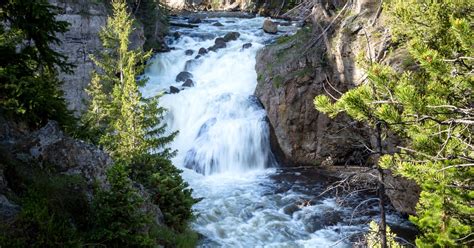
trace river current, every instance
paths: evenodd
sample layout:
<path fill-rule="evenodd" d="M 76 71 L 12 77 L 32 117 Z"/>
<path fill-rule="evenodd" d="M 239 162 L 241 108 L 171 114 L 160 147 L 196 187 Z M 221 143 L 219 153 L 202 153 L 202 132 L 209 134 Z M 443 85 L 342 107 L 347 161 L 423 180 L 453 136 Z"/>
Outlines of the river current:
<path fill-rule="evenodd" d="M 265 111 L 253 95 L 257 82 L 255 67 L 257 51 L 281 35 L 294 33 L 297 29 L 296 25 L 280 26 L 278 35 L 265 34 L 261 28 L 264 18 L 258 17 L 249 19 L 229 18 L 207 18 L 195 28 L 179 28 L 171 32 L 180 32 L 168 37 L 168 45 L 174 49 L 169 52 L 157 54 L 152 60 L 146 72 L 150 82 L 141 90 L 146 97 L 165 91 L 170 93 L 170 85 L 181 90 L 177 93 L 164 95 L 159 103 L 168 109 L 165 120 L 170 130 L 180 130 L 171 147 L 179 152 L 172 162 L 183 171 L 183 177 L 194 191 L 194 196 L 203 199 L 193 207 L 196 215 L 191 227 L 203 236 L 199 247 L 350 247 L 366 229 L 368 221 L 377 218 L 376 204 L 363 207 L 364 211 L 353 212 L 355 206 L 369 196 L 354 194 L 341 204 L 332 196 L 317 196 L 327 187 L 327 179 L 304 169 L 279 168 L 271 152 L 269 142 L 269 130 Z M 239 32 L 239 37 L 226 43 L 226 47 L 198 56 L 198 49 L 212 47 L 216 39 L 230 32 Z M 193 87 L 183 87 L 183 82 L 176 82 L 176 76 L 186 69 L 192 75 Z M 394 213 L 387 217 L 390 225 L 403 227 L 407 222 Z M 186 19 L 178 18 L 174 22 L 186 23 Z M 243 48 L 246 43 L 252 43 L 251 47 Z"/>

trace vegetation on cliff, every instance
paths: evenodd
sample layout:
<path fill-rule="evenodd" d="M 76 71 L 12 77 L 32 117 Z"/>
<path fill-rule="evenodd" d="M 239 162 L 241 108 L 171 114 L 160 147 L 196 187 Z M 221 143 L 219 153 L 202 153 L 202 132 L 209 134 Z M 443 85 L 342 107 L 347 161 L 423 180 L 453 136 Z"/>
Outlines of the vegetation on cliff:
<path fill-rule="evenodd" d="M 388 66 L 370 61 L 366 62 L 368 78 L 362 85 L 345 93 L 334 103 L 326 96 L 321 95 L 315 98 L 316 109 L 333 117 L 342 112 L 346 112 L 355 119 L 369 124 L 381 138 L 393 132 L 405 140 L 397 153 L 384 155 L 379 159 L 378 166 L 389 169 L 403 176 L 415 180 L 422 190 L 417 207 L 417 215 L 410 218 L 422 232 L 416 241 L 418 247 L 448 247 L 472 245 L 472 214 L 474 210 L 472 204 L 473 197 L 472 186 L 474 154 L 472 139 L 474 120 L 473 97 L 474 81 L 472 75 L 474 55 L 473 43 L 474 37 L 472 29 L 473 22 L 472 13 L 474 6 L 471 1 L 402 1 L 394 0 L 388 2 L 384 7 L 388 16 L 396 48 L 403 48 L 408 50 L 413 62 L 412 70 L 399 72 Z M 378 155 L 382 155 L 380 149 L 374 149 Z"/>
<path fill-rule="evenodd" d="M 173 166 L 170 160 L 175 153 L 166 146 L 177 133 L 165 134 L 166 127 L 161 122 L 165 109 L 158 107 L 159 96 L 144 99 L 138 88 L 145 83 L 146 79 L 138 79 L 151 53 L 143 53 L 140 49 L 130 50 L 129 37 L 135 25 L 125 0 L 112 0 L 113 13 L 100 35 L 104 49 L 94 60 L 101 73 L 95 71 L 88 91 L 91 97 L 89 110 L 83 117 L 80 131 L 75 127 L 79 126 L 67 110 L 59 88 L 61 81 L 57 78 L 58 70 L 69 72 L 72 65 L 66 63 L 66 57 L 54 51 L 52 46 L 61 44 L 56 34 L 67 31 L 67 22 L 55 20 L 59 9 L 52 6 L 45 0 L 35 1 L 20 1 L 12 0 L 1 4 L 0 47 L 2 54 L 0 61 L 0 110 L 10 118 L 30 124 L 33 130 L 51 120 L 56 120 L 75 135 L 105 149 L 112 156 L 113 164 L 108 166 L 107 181 L 96 181 L 97 186 L 92 190 L 86 189 L 84 177 L 64 175 L 55 167 L 32 160 L 22 160 L 8 154 L 0 147 L 1 156 L 9 159 L 0 162 L 0 171 L 6 171 L 10 189 L 6 194 L 21 206 L 21 213 L 11 222 L 0 225 L 0 247 L 80 247 L 98 244 L 116 247 L 154 247 L 158 245 L 188 247 L 193 246 L 197 239 L 196 235 L 188 230 L 188 223 L 192 216 L 191 206 L 195 203 L 187 184 L 181 178 L 180 171 Z"/>

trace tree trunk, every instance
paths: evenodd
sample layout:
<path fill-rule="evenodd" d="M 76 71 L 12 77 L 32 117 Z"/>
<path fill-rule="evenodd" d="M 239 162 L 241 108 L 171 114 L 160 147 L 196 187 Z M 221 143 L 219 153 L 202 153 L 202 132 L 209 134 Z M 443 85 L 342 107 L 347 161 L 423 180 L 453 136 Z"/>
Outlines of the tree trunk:
<path fill-rule="evenodd" d="M 383 169 L 378 165 L 377 164 L 377 169 L 379 173 L 378 192 L 379 201 L 380 215 L 381 220 L 380 221 L 379 227 L 381 243 L 381 247 L 383 248 L 387 248 L 386 227 L 386 217 L 385 213 L 384 202 L 385 190 Z M 376 125 L 377 145 L 377 151 L 379 155 L 379 160 L 382 155 L 382 151 L 381 128 L 381 124 L 379 121 Z"/>

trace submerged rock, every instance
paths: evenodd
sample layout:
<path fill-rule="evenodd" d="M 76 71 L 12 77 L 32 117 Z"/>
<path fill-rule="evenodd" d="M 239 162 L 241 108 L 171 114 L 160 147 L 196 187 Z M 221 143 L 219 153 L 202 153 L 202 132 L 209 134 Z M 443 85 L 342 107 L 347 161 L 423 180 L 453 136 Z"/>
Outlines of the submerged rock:
<path fill-rule="evenodd" d="M 189 71 L 193 69 L 201 62 L 196 58 L 196 59 L 193 59 L 186 61 L 184 69 L 184 71 Z M 199 55 L 195 57 L 201 56 Z"/>
<path fill-rule="evenodd" d="M 193 55 L 194 51 L 195 50 L 189 49 L 185 51 L 185 55 L 189 56 Z"/>
<path fill-rule="evenodd" d="M 193 24 L 201 23 L 203 21 L 198 17 L 192 16 L 188 19 L 188 23 Z"/>
<path fill-rule="evenodd" d="M 204 55 L 208 53 L 207 49 L 202 47 L 202 48 L 199 49 L 198 54 L 199 55 Z"/>
<path fill-rule="evenodd" d="M 184 87 L 194 87 L 195 85 L 192 79 L 188 79 L 185 81 L 186 82 L 181 85 Z"/>
<path fill-rule="evenodd" d="M 212 26 L 216 26 L 220 27 L 221 26 L 225 26 L 223 24 L 219 22 L 216 22 L 212 24 Z"/>
<path fill-rule="evenodd" d="M 176 32 L 178 31 L 174 32 L 173 35 L 174 39 L 179 39 L 181 36 L 180 32 Z"/>
<path fill-rule="evenodd" d="M 170 86 L 170 92 L 168 93 L 173 94 L 175 94 L 180 92 L 180 88 L 179 90 L 178 88 L 174 86 Z"/>
<path fill-rule="evenodd" d="M 230 32 L 226 34 L 223 38 L 225 42 L 227 42 L 231 41 L 236 40 L 240 37 L 240 33 L 238 32 Z"/>
<path fill-rule="evenodd" d="M 192 78 L 193 76 L 190 72 L 184 71 L 182 72 L 180 72 L 176 77 L 176 82 L 183 82 L 187 80 L 188 79 Z"/>
<path fill-rule="evenodd" d="M 264 32 L 271 34 L 276 34 L 278 31 L 277 24 L 270 20 L 271 19 L 266 19 L 263 24 L 263 28 Z"/>
<path fill-rule="evenodd" d="M 252 43 L 245 43 L 244 45 L 243 43 L 242 49 L 247 49 L 251 47 L 252 47 Z"/>
<path fill-rule="evenodd" d="M 221 37 L 217 38 L 216 38 L 214 46 L 212 46 L 212 49 L 208 49 L 214 51 L 218 49 L 221 49 L 226 47 L 226 42 L 224 38 L 219 38 Z"/>

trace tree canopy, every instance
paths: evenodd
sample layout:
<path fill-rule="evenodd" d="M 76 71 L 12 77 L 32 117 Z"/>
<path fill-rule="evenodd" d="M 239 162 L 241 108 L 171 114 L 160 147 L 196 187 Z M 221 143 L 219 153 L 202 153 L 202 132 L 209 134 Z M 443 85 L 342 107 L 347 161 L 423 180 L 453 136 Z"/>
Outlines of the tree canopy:
<path fill-rule="evenodd" d="M 474 101 L 473 97 L 474 81 L 473 75 L 474 57 L 473 13 L 474 7 L 473 1 L 440 1 L 392 0 L 384 5 L 394 39 L 393 43 L 400 49 L 407 49 L 415 69 L 397 73 L 393 68 L 381 63 L 368 63 L 367 68 L 368 78 L 364 84 L 345 93 L 334 104 L 328 97 L 320 95 L 315 98 L 315 105 L 318 110 L 333 116 L 344 111 L 357 120 L 365 122 L 374 127 L 381 124 L 384 134 L 394 133 L 405 140 L 397 153 L 383 156 L 378 162 L 381 167 L 393 170 L 397 173 L 418 183 L 422 190 L 417 207 L 417 215 L 410 218 L 422 231 L 416 242 L 418 246 L 449 247 L 467 245 L 472 242 L 472 214 L 474 213 L 472 183 L 474 172 L 474 145 L 472 139 L 474 128 Z"/>

